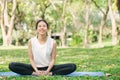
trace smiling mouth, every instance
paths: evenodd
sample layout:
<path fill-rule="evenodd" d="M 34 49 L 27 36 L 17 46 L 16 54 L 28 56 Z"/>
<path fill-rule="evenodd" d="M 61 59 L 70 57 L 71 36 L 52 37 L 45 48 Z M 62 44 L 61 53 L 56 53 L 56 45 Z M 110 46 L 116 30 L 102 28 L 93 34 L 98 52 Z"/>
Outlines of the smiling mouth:
<path fill-rule="evenodd" d="M 44 30 L 39 30 L 39 32 L 43 32 L 42 33 L 46 31 Z"/>

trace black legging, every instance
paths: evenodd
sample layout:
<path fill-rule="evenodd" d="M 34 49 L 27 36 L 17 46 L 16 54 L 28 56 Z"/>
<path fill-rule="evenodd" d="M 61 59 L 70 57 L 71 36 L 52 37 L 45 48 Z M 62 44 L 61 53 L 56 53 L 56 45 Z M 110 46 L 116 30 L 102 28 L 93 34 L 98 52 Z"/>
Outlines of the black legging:
<path fill-rule="evenodd" d="M 32 74 L 34 70 L 32 66 L 29 64 L 20 63 L 16 62 L 13 62 L 9 64 L 9 69 L 14 72 L 19 74 L 26 75 L 31 75 Z M 64 75 L 74 72 L 76 69 L 76 65 L 71 63 L 67 64 L 54 65 L 50 72 L 52 72 L 52 75 Z M 47 70 L 48 66 L 46 67 L 38 67 L 38 70 Z"/>

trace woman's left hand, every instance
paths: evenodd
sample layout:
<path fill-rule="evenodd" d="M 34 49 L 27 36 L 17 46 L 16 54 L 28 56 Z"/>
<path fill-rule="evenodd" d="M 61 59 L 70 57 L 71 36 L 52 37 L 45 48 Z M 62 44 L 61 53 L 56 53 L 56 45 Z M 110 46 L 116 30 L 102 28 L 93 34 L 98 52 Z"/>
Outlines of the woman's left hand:
<path fill-rule="evenodd" d="M 42 74 L 45 75 L 49 75 L 49 72 L 47 71 L 42 71 Z"/>

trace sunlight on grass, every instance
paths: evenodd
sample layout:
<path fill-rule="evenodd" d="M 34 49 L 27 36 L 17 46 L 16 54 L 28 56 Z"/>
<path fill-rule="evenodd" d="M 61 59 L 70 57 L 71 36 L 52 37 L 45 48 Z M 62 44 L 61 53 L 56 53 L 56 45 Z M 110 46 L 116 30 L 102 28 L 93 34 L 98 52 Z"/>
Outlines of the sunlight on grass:
<path fill-rule="evenodd" d="M 101 46 L 97 43 L 98 44 L 95 43 L 93 43 L 88 46 L 91 48 L 99 48 Z M 112 42 L 110 41 L 105 42 L 104 40 L 103 44 L 103 48 L 105 46 L 112 46 Z"/>
<path fill-rule="evenodd" d="M 100 71 L 105 73 L 116 74 L 120 74 L 120 65 L 119 67 L 120 60 L 120 56 L 119 51 L 120 53 L 120 47 L 118 46 L 116 47 L 109 47 L 93 49 L 89 49 L 75 48 L 58 48 L 57 51 L 56 63 L 54 64 L 71 63 L 75 63 L 77 66 L 77 70 L 75 71 L 88 71 L 93 72 Z M 18 61 L 16 62 L 30 63 L 29 60 L 28 55 L 27 48 L 22 48 L 18 47 L 20 48 L 7 49 L 9 48 L 3 49 L 3 47 L 0 51 L 0 71 L 9 71 L 8 66 L 9 63 Z M 43 80 L 41 79 L 46 80 L 106 80 L 104 79 L 111 80 L 117 80 L 117 78 L 113 76 L 107 77 L 92 77 L 92 78 L 88 76 L 89 77 L 65 77 L 59 76 L 49 77 L 51 76 L 34 77 L 26 76 L 28 77 L 8 77 L 7 80 Z"/>
<path fill-rule="evenodd" d="M 0 46 L 0 50 L 4 50 L 13 49 L 27 49 L 29 47 L 25 46 Z"/>
<path fill-rule="evenodd" d="M 114 64 L 110 64 L 112 65 L 106 65 L 104 69 L 107 70 L 114 68 L 116 65 Z"/>

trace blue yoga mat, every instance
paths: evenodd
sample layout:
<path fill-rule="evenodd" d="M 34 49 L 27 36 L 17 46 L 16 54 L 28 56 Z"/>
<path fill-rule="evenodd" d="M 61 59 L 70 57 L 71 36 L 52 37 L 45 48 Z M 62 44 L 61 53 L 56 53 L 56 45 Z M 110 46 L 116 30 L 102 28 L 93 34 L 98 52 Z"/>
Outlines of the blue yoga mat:
<path fill-rule="evenodd" d="M 102 72 L 74 72 L 72 73 L 64 76 L 104 76 L 106 75 Z"/>
<path fill-rule="evenodd" d="M 74 72 L 73 73 L 66 75 L 63 76 L 104 76 L 106 75 L 102 72 Z M 0 76 L 23 76 L 25 75 L 21 75 L 13 72 L 0 72 Z"/>

